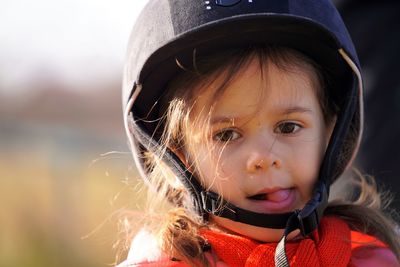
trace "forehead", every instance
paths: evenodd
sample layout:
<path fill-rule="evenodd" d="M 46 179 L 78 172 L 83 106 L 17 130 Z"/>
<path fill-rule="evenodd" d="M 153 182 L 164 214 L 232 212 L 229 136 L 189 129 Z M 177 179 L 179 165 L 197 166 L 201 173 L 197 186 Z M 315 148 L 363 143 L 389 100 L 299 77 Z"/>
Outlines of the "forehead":
<path fill-rule="evenodd" d="M 254 58 L 242 67 L 230 81 L 226 86 L 221 86 L 226 78 L 226 73 L 222 73 L 214 80 L 206 86 L 200 89 L 200 93 L 196 99 L 193 112 L 198 113 L 200 109 L 204 109 L 208 110 L 212 107 L 213 113 L 217 113 L 221 110 L 234 112 L 239 109 L 242 112 L 244 108 L 250 113 L 263 106 L 267 106 L 271 108 L 276 108 L 284 106 L 305 105 L 309 106 L 318 105 L 316 93 L 319 85 L 316 73 L 306 66 L 303 68 L 297 64 L 291 65 L 289 62 L 285 68 L 279 67 L 276 64 L 269 62 L 260 63 L 259 59 Z"/>

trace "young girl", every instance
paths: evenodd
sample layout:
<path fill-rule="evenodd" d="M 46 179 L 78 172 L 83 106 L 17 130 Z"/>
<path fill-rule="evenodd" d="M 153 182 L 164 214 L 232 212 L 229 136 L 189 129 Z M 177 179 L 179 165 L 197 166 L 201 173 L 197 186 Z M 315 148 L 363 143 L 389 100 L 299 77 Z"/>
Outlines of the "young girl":
<path fill-rule="evenodd" d="M 380 211 L 380 198 L 375 189 L 373 179 L 344 177 L 350 183 L 341 191 L 358 192 L 356 196 L 341 197 L 332 195 L 329 204 L 330 187 L 351 164 L 358 147 L 362 130 L 362 83 L 356 53 L 339 14 L 329 1 L 283 0 L 270 1 L 252 0 L 226 0 L 206 1 L 184 0 L 155 0 L 148 3 L 135 25 L 129 49 L 124 85 L 125 122 L 136 164 L 149 189 L 149 196 L 153 205 L 149 206 L 147 222 L 135 236 L 127 260 L 119 266 L 399 266 L 400 252 L 399 232 L 394 223 Z"/>

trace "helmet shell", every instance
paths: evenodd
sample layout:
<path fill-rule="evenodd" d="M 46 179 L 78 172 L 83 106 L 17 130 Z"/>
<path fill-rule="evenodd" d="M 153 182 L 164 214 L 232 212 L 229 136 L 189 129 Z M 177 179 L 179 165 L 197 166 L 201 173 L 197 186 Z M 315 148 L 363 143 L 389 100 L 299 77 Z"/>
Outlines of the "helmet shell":
<path fill-rule="evenodd" d="M 182 69 L 176 64 L 177 59 L 183 66 L 192 66 L 193 50 L 200 57 L 229 48 L 238 48 L 252 44 L 272 44 L 290 47 L 302 52 L 314 60 L 327 70 L 335 84 L 332 88 L 334 96 L 338 99 L 344 99 L 343 106 L 350 105 L 355 109 L 354 115 L 350 115 L 345 126 L 356 130 L 356 142 L 359 143 L 362 126 L 362 102 L 361 81 L 358 76 L 359 62 L 352 41 L 340 16 L 333 4 L 328 0 L 311 1 L 307 0 L 218 0 L 214 1 L 192 0 L 150 0 L 138 18 L 131 34 L 124 75 L 123 90 L 123 103 L 125 108 L 134 91 L 140 88 L 131 109 L 134 121 L 141 120 L 140 124 L 133 125 L 152 139 L 158 122 L 157 119 L 160 113 L 158 102 L 165 90 L 166 84 Z M 348 97 L 348 91 L 357 90 L 356 97 Z M 348 57 L 347 62 L 338 50 L 343 50 Z M 353 157 L 349 157 L 344 165 L 348 165 Z M 357 149 L 358 144 L 353 146 L 353 156 Z M 139 151 L 147 148 L 138 146 Z M 340 173 L 345 167 L 341 167 Z"/>

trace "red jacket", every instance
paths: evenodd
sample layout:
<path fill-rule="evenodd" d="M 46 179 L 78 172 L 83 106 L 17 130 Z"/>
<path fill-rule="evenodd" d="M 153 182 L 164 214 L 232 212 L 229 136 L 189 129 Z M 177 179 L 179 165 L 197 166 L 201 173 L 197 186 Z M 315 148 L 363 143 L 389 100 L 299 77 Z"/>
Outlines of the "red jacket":
<path fill-rule="evenodd" d="M 313 235 L 313 239 L 309 238 L 287 243 L 286 250 L 291 266 L 295 267 L 305 266 L 309 267 L 318 266 L 331 266 L 335 267 L 348 266 L 357 267 L 361 266 L 365 267 L 388 266 L 400 266 L 393 252 L 384 244 L 372 236 L 358 232 L 350 230 L 345 222 L 336 218 L 322 218 L 321 224 L 317 232 Z M 276 245 L 275 243 L 260 243 L 245 237 L 207 230 L 201 233 L 208 241 L 211 245 L 212 249 L 210 252 L 206 252 L 206 256 L 212 266 L 220 267 L 259 266 L 274 266 L 273 261 L 273 255 Z M 147 232 L 142 229 L 134 239 L 127 259 L 117 267 L 140 266 L 150 267 L 155 266 L 178 267 L 188 267 L 188 265 L 182 262 L 172 261 L 162 253 L 155 239 Z"/>

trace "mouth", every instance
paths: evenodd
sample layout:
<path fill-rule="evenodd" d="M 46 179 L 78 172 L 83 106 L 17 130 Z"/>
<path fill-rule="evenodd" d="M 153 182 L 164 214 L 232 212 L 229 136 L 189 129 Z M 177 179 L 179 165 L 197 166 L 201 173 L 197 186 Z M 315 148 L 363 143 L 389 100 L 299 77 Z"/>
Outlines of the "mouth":
<path fill-rule="evenodd" d="M 275 202 L 279 202 L 283 201 L 288 198 L 293 188 L 290 188 L 286 189 L 281 189 L 265 190 L 270 192 L 264 192 L 253 195 L 248 197 L 249 199 L 256 200 L 266 200 Z"/>
<path fill-rule="evenodd" d="M 267 190 L 263 190 L 259 193 L 247 197 L 251 202 L 254 208 L 259 212 L 275 213 L 278 212 L 286 212 L 291 211 L 296 198 L 295 192 L 294 188 L 287 188 L 283 189 L 279 188 L 277 189 Z"/>

